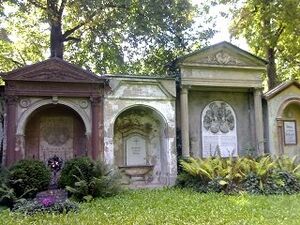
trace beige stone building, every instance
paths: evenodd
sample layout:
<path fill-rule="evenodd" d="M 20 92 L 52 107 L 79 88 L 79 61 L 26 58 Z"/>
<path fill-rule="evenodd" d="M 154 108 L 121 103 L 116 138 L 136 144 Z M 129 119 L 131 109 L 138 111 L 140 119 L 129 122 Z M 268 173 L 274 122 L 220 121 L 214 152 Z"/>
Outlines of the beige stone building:
<path fill-rule="evenodd" d="M 300 154 L 300 146 L 299 142 L 300 134 L 300 83 L 297 81 L 289 81 L 281 84 L 280 85 L 264 94 L 264 108 L 265 116 L 264 120 L 265 124 L 265 130 L 266 148 L 270 154 L 275 155 L 286 155 L 291 157 L 298 156 L 298 161 Z"/>
<path fill-rule="evenodd" d="M 266 62 L 263 60 L 227 42 L 224 42 L 202 49 L 179 59 L 177 63 L 180 69 L 181 78 L 180 97 L 180 111 L 177 112 L 177 117 L 181 119 L 178 125 L 181 129 L 182 139 L 182 153 L 183 157 L 194 156 L 206 157 L 217 154 L 221 154 L 224 157 L 232 155 L 235 156 L 245 154 L 249 150 L 254 149 L 260 153 L 264 153 L 263 121 L 261 95 L 262 93 L 262 74 L 265 70 Z"/>

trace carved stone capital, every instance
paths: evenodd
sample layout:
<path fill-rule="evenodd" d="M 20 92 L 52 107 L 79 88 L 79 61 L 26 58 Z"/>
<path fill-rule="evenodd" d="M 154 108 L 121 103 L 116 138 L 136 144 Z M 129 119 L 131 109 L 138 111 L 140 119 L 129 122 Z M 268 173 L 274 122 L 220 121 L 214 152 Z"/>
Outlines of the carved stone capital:
<path fill-rule="evenodd" d="M 96 97 L 90 97 L 90 100 L 92 104 L 92 106 L 95 106 L 100 105 L 101 101 L 102 101 L 102 97 L 98 97 L 100 96 Z"/>
<path fill-rule="evenodd" d="M 5 99 L 8 105 L 16 105 L 18 101 L 19 98 L 16 96 L 6 96 Z"/>

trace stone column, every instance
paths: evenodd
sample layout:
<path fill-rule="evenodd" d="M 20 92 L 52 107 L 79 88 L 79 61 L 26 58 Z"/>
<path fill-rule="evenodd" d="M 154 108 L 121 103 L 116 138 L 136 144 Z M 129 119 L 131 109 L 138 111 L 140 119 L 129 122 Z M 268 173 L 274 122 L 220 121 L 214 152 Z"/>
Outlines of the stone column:
<path fill-rule="evenodd" d="M 102 103 L 102 101 L 101 97 L 93 97 L 92 100 L 92 142 L 91 140 L 92 148 L 92 158 L 95 160 L 99 159 L 103 159 L 103 137 L 101 129 L 103 129 L 103 115 L 102 111 L 103 107 L 101 107 Z"/>
<path fill-rule="evenodd" d="M 182 143 L 182 156 L 184 157 L 188 157 L 190 156 L 189 135 L 189 123 L 188 104 L 188 90 L 186 87 L 182 87 L 180 95 L 180 101 L 181 111 L 180 109 L 181 125 Z"/>
<path fill-rule="evenodd" d="M 258 155 L 260 155 L 264 154 L 264 145 L 263 126 L 262 103 L 261 94 L 261 90 L 260 88 L 256 88 L 254 91 L 254 102 L 255 120 L 255 129 L 256 139 L 257 151 Z"/>
<path fill-rule="evenodd" d="M 6 147 L 6 166 L 8 166 L 12 164 L 18 159 L 19 159 L 17 152 L 15 151 L 16 135 L 16 122 L 17 104 L 18 98 L 14 96 L 7 96 L 6 101 L 7 105 L 6 114 L 7 112 L 6 121 L 7 126 L 6 129 L 7 144 Z"/>
<path fill-rule="evenodd" d="M 283 132 L 283 122 L 282 118 L 276 118 L 277 132 L 277 137 L 278 145 L 277 152 L 274 152 L 274 153 L 279 155 L 283 155 L 284 151 L 283 147 L 284 143 Z M 275 148 L 276 150 L 276 147 Z"/>

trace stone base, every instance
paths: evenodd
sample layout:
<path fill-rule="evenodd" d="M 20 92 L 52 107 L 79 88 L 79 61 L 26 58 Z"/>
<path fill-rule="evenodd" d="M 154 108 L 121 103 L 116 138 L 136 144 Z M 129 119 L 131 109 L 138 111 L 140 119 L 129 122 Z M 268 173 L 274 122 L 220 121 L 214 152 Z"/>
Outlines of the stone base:
<path fill-rule="evenodd" d="M 38 202 L 40 202 L 44 199 L 49 197 L 53 198 L 55 202 L 65 202 L 68 197 L 68 195 L 66 191 L 62 189 L 52 189 L 54 190 L 49 190 L 41 192 L 38 193 L 35 198 Z"/>

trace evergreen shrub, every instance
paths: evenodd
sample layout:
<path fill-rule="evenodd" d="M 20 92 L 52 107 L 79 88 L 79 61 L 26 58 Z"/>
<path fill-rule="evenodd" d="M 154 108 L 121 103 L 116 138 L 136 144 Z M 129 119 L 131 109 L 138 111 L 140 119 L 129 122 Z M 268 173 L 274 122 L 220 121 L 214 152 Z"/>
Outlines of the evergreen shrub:
<path fill-rule="evenodd" d="M 80 158 L 72 159 L 70 161 L 66 162 L 66 166 L 63 168 L 60 179 L 60 186 L 65 187 L 75 200 L 82 201 L 89 201 L 94 198 L 101 197 L 107 197 L 112 196 L 118 193 L 121 189 L 120 178 L 121 178 L 120 174 L 118 170 L 108 165 L 101 161 L 95 162 L 88 158 L 84 157 Z"/>
<path fill-rule="evenodd" d="M 51 177 L 51 173 L 44 163 L 37 160 L 27 159 L 25 160 L 21 160 L 9 168 L 8 181 L 8 187 L 13 189 L 17 198 L 21 196 L 27 198 L 34 197 L 36 193 L 47 189 L 49 185 Z"/>
<path fill-rule="evenodd" d="M 78 157 L 67 161 L 63 167 L 58 182 L 59 187 L 64 188 L 67 186 L 74 186 L 77 181 L 76 177 L 81 176 L 82 176 L 87 180 L 91 179 L 93 171 L 93 161 L 88 157 Z"/>

